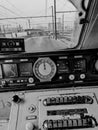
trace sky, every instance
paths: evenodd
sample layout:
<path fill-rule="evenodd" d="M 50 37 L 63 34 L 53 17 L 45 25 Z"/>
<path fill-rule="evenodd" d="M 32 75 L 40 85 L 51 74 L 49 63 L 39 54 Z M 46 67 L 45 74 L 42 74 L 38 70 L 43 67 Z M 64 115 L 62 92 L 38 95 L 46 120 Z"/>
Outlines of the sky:
<path fill-rule="evenodd" d="M 52 10 L 51 6 L 53 6 L 53 4 L 54 0 L 0 0 L 0 18 L 6 18 L 15 17 L 32 16 L 39 16 L 50 15 L 52 14 Z M 64 11 L 75 10 L 74 6 L 67 1 L 69 0 L 56 0 L 57 11 Z M 1 24 L 7 23 L 11 24 L 15 25 L 13 24 L 25 23 L 25 25 L 25 26 L 29 26 L 27 25 L 26 24 L 28 24 L 28 19 L 25 20 L 23 19 L 20 20 L 12 20 L 0 21 Z M 31 24 L 35 24 L 40 22 L 39 21 L 42 23 L 43 23 L 47 22 L 46 23 L 50 20 L 51 22 L 51 19 L 49 18 L 46 18 L 42 19 L 35 19 L 31 20 Z M 65 14 L 65 15 L 66 18 L 69 22 L 72 17 L 72 19 L 74 18 L 74 14 L 68 15 L 70 14 Z M 57 17 L 61 17 L 61 14 L 57 14 Z"/>

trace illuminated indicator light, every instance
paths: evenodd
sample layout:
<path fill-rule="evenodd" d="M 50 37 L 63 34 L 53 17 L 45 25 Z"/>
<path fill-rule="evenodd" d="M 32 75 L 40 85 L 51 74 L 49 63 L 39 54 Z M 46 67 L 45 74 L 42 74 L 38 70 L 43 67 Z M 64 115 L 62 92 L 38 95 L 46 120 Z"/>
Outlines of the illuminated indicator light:
<path fill-rule="evenodd" d="M 5 51 L 9 51 L 11 49 L 7 48 L 6 47 Z"/>
<path fill-rule="evenodd" d="M 80 77 L 81 79 L 85 79 L 86 75 L 85 77 L 85 74 L 81 74 Z"/>
<path fill-rule="evenodd" d="M 16 42 L 16 46 L 19 46 L 19 42 Z"/>
<path fill-rule="evenodd" d="M 20 80 L 17 80 L 17 83 L 20 83 Z"/>
<path fill-rule="evenodd" d="M 62 80 L 64 78 L 61 76 L 59 76 L 59 79 Z"/>
<path fill-rule="evenodd" d="M 75 78 L 75 76 L 73 75 L 69 75 L 69 79 L 72 80 L 76 79 Z"/>
<path fill-rule="evenodd" d="M 24 81 L 27 82 L 26 78 Z"/>
<path fill-rule="evenodd" d="M 26 61 L 28 61 L 28 59 L 20 59 L 21 62 Z"/>
<path fill-rule="evenodd" d="M 33 115 L 32 116 L 28 116 L 27 115 L 26 120 L 33 120 L 37 119 L 37 116 Z"/>
<path fill-rule="evenodd" d="M 6 49 L 5 48 L 1 48 L 1 51 L 5 51 Z"/>
<path fill-rule="evenodd" d="M 19 48 L 14 48 L 14 51 L 17 51 L 18 49 Z"/>
<path fill-rule="evenodd" d="M 63 57 L 59 57 L 59 59 L 67 59 L 67 57 L 65 56 Z"/>
<path fill-rule="evenodd" d="M 60 66 L 60 64 L 57 64 L 57 66 Z"/>
<path fill-rule="evenodd" d="M 29 78 L 29 83 L 33 83 L 34 81 L 34 79 L 33 78 Z"/>
<path fill-rule="evenodd" d="M 23 49 L 19 48 L 17 49 L 20 51 Z"/>
<path fill-rule="evenodd" d="M 21 80 L 21 82 L 24 82 L 24 80 Z"/>
<path fill-rule="evenodd" d="M 6 46 L 6 42 L 5 44 L 3 41 L 2 46 Z"/>
<path fill-rule="evenodd" d="M 10 80 L 10 83 L 13 83 L 13 80 Z"/>
<path fill-rule="evenodd" d="M 74 56 L 74 58 L 82 58 L 84 56 L 80 55 L 78 56 Z"/>

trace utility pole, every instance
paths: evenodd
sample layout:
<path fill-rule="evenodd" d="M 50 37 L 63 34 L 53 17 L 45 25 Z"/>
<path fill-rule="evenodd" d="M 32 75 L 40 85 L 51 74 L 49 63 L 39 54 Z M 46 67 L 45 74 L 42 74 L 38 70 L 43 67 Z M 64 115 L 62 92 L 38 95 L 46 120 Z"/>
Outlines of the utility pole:
<path fill-rule="evenodd" d="M 62 31 L 64 35 L 64 13 L 62 16 Z"/>
<path fill-rule="evenodd" d="M 47 17 L 47 0 L 44 1 L 46 2 L 45 9 L 45 14 Z"/>
<path fill-rule="evenodd" d="M 52 10 L 52 23 L 53 35 L 54 37 L 54 19 L 53 12 L 54 14 L 53 10 L 53 6 L 51 6 Z"/>
<path fill-rule="evenodd" d="M 5 26 L 4 24 L 3 27 L 3 32 L 6 33 Z"/>
<path fill-rule="evenodd" d="M 55 38 L 57 41 L 57 32 L 56 19 L 56 0 L 54 0 L 54 19 L 55 31 Z"/>
<path fill-rule="evenodd" d="M 31 26 L 30 19 L 28 19 L 29 29 L 31 29 Z"/>

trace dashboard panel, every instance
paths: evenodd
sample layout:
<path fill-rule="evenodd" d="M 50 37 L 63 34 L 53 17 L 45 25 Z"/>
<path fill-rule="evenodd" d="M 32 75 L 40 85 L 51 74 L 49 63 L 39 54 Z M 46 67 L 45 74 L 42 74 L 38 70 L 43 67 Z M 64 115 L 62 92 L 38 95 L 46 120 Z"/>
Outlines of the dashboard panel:
<path fill-rule="evenodd" d="M 42 89 L 53 88 L 66 87 L 70 87 L 74 86 L 74 87 L 91 85 L 93 84 L 97 85 L 98 83 L 98 49 L 91 49 L 87 50 L 74 50 L 53 52 L 33 53 L 24 53 L 9 55 L 1 55 L 0 58 L 0 91 L 10 91 L 25 90 Z"/>
<path fill-rule="evenodd" d="M 11 53 L 15 53 L 24 52 L 25 50 L 24 39 L 22 38 L 12 38 L 14 39 L 10 38 L 5 38 L 7 39 L 3 38 L 0 38 L 0 53 L 7 53 L 7 54 Z"/>

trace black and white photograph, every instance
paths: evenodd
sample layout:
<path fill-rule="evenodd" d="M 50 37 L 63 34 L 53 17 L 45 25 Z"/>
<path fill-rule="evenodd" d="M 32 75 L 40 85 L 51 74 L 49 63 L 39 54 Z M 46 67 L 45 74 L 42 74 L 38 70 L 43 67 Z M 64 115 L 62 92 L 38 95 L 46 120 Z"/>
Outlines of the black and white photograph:
<path fill-rule="evenodd" d="M 0 0 L 0 130 L 98 130 L 98 0 Z"/>

